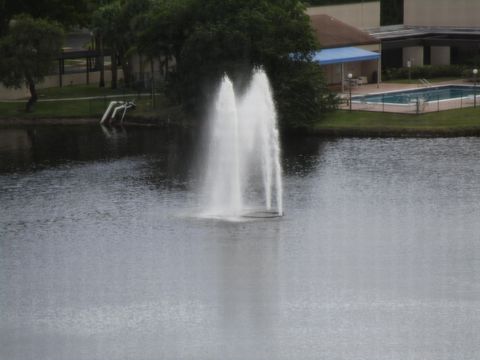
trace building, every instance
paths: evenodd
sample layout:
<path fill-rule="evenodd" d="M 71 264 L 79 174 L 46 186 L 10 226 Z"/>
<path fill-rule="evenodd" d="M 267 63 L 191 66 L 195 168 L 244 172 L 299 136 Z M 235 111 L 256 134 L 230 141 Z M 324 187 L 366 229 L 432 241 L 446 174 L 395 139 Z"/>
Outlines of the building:
<path fill-rule="evenodd" d="M 355 84 L 361 84 L 381 81 L 381 64 L 380 60 L 381 46 L 381 41 L 362 29 L 380 27 L 380 1 L 362 2 L 349 4 L 309 7 L 307 11 L 316 36 L 321 46 L 321 50 L 316 53 L 314 59 L 324 66 L 327 84 L 340 84 L 343 90 L 348 74 L 351 74 Z"/>
<path fill-rule="evenodd" d="M 412 66 L 462 64 L 477 62 L 480 58 L 480 1 L 474 0 L 404 0 L 404 24 L 392 26 L 374 27 L 367 31 L 381 42 L 382 50 L 382 62 L 384 67 L 402 67 L 408 64 Z"/>
<path fill-rule="evenodd" d="M 309 16 L 318 15 L 328 15 L 356 28 L 364 30 L 365 29 L 376 28 L 380 26 L 380 1 L 368 1 L 366 2 L 359 0 L 348 4 L 317 6 L 308 7 L 306 12 Z"/>

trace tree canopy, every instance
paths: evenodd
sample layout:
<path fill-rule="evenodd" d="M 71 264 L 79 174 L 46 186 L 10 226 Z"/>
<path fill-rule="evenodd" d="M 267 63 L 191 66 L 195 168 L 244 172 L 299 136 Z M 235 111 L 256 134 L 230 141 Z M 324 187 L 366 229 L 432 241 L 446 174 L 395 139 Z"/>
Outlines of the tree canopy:
<path fill-rule="evenodd" d="M 97 7 L 101 0 L 12 0 L 0 0 L 0 36 L 7 31 L 9 21 L 15 16 L 21 14 L 27 14 L 34 18 L 41 18 L 55 21 L 61 24 L 66 28 L 71 28 L 77 25 L 84 26 L 88 24 L 90 15 L 93 9 Z"/>
<path fill-rule="evenodd" d="M 318 114 L 328 109 L 331 99 L 325 85 L 321 68 L 311 61 L 312 52 L 319 48 L 303 4 L 300 0 L 26 0 L 16 3 L 11 0 L 0 0 L 0 25 L 5 30 L 14 14 L 25 12 L 30 15 L 20 17 L 1 42 L 4 54 L 2 82 L 16 87 L 24 78 L 34 92 L 34 84 L 45 75 L 52 57 L 59 49 L 59 26 L 48 21 L 58 19 L 64 27 L 85 24 L 87 18 L 90 27 L 97 36 L 97 42 L 108 47 L 112 55 L 112 88 L 116 85 L 116 64 L 122 65 L 126 86 L 131 83 L 129 56 L 134 52 L 153 60 L 160 60 L 167 72 L 167 92 L 172 100 L 199 114 L 209 103 L 223 74 L 228 73 L 240 87 L 247 83 L 254 67 L 264 67 L 271 80 L 280 116 L 291 120 L 300 125 L 317 118 Z M 18 31 L 20 23 L 32 39 L 22 38 Z M 18 50 L 13 46 L 16 41 L 19 45 Z M 14 58 L 22 60 L 15 64 Z M 25 51 L 30 51 L 29 56 L 25 56 Z M 5 71 L 10 65 L 13 70 Z M 32 103 L 36 100 L 33 92 Z"/>
<path fill-rule="evenodd" d="M 93 32 L 102 38 L 102 43 L 111 48 L 112 52 L 112 87 L 116 88 L 116 67 L 117 61 L 122 67 L 126 86 L 131 85 L 131 69 L 128 60 L 128 55 L 133 51 L 137 49 L 137 37 L 140 30 L 140 24 L 138 19 L 150 9 L 151 4 L 151 0 L 122 0 L 109 3 L 100 7 L 92 14 L 91 25 Z"/>
<path fill-rule="evenodd" d="M 310 26 L 309 19 L 301 2 L 295 0 L 157 0 L 146 19 L 145 28 L 139 36 L 139 48 L 150 55 L 173 57 L 176 62 L 176 71 L 171 74 L 170 83 L 170 94 L 193 110 L 203 110 L 212 97 L 220 78 L 227 73 L 239 83 L 246 83 L 253 67 L 263 66 L 271 78 L 281 116 L 293 114 L 292 101 L 284 101 L 289 89 L 293 88 L 291 82 L 304 83 L 304 88 L 297 87 L 311 106 L 316 105 L 315 111 L 323 108 L 326 90 L 321 70 L 317 65 L 309 64 L 312 51 L 319 47 Z M 318 86 L 310 86 L 313 78 L 318 82 Z M 305 114 L 310 114 L 309 110 L 297 108 Z M 282 111 L 288 102 L 290 111 Z M 303 76 L 302 71 L 307 71 L 311 76 Z"/>

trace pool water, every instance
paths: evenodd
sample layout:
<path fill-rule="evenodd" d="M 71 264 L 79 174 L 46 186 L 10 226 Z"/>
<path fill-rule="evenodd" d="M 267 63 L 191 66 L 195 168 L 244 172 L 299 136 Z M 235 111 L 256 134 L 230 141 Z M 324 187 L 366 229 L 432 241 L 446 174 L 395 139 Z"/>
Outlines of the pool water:
<path fill-rule="evenodd" d="M 476 90 L 474 86 L 447 85 L 449 86 L 434 87 L 411 90 L 385 93 L 355 97 L 354 101 L 362 101 L 370 103 L 382 103 L 405 104 L 409 104 L 418 100 L 416 99 L 422 99 L 427 102 L 434 101 L 456 99 L 472 96 L 475 94 Z"/>

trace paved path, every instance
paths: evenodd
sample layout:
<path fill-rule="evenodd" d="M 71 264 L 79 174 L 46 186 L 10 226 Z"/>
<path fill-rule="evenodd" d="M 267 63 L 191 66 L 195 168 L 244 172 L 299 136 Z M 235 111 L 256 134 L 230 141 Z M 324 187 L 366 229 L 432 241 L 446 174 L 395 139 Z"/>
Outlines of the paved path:
<path fill-rule="evenodd" d="M 68 101 L 92 100 L 105 99 L 123 98 L 130 97 L 142 97 L 151 96 L 151 94 L 144 94 L 133 93 L 129 94 L 107 95 L 102 96 L 80 97 L 63 98 L 45 99 L 38 99 L 38 102 L 47 102 Z M 27 99 L 23 99 L 19 100 L 0 100 L 0 103 L 23 103 L 29 100 Z"/>
<path fill-rule="evenodd" d="M 362 95 L 367 94 L 382 93 L 390 91 L 402 90 L 413 89 L 417 89 L 425 86 L 419 86 L 419 84 L 414 84 L 392 83 L 382 83 L 377 86 L 377 84 L 372 84 L 360 85 L 352 88 L 352 95 Z M 461 80 L 450 80 L 442 82 L 438 82 L 432 83 L 432 86 L 450 85 L 457 84 L 465 84 L 466 82 L 460 79 Z M 348 87 L 346 87 L 344 94 L 348 94 Z"/>

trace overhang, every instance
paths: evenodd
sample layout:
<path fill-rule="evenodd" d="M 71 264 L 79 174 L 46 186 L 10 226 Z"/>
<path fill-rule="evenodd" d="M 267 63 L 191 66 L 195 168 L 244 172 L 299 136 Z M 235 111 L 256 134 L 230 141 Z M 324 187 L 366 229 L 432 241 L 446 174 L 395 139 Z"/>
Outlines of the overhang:
<path fill-rule="evenodd" d="M 316 52 L 313 58 L 313 61 L 317 62 L 321 65 L 336 64 L 361 61 L 379 60 L 381 54 L 374 52 L 365 50 L 360 48 L 352 47 L 344 47 L 338 48 L 324 49 Z"/>

